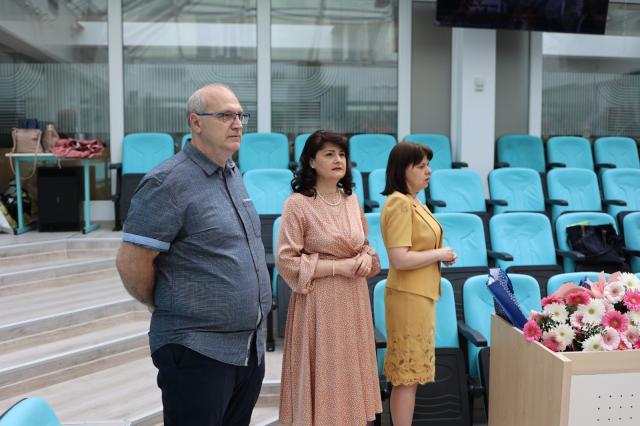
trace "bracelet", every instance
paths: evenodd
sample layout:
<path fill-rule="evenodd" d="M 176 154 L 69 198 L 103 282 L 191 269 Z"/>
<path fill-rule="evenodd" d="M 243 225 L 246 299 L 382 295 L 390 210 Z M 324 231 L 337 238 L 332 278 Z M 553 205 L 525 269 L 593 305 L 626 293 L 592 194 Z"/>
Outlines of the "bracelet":
<path fill-rule="evenodd" d="M 332 276 L 335 276 L 335 260 L 333 260 L 332 263 Z"/>

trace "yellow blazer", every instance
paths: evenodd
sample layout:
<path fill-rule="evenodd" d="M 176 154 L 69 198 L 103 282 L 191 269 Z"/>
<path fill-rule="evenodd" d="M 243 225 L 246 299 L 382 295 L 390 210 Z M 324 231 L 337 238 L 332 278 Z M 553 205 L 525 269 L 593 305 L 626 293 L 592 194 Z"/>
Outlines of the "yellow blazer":
<path fill-rule="evenodd" d="M 413 197 L 395 191 L 387 199 L 384 204 L 381 215 L 381 229 L 386 248 L 407 247 L 412 251 L 422 251 L 442 247 L 443 232 L 441 226 L 437 220 L 426 207 Z M 413 270 L 397 270 L 391 265 L 389 272 L 386 286 L 397 290 L 407 292 L 437 300 L 440 294 L 440 261 L 425 267 Z"/>

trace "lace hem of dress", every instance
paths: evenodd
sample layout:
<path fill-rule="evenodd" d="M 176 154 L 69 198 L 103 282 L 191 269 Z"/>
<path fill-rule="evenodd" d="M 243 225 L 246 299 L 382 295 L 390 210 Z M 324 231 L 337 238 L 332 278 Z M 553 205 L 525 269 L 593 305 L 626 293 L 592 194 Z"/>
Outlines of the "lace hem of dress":
<path fill-rule="evenodd" d="M 435 381 L 435 351 L 433 341 L 433 333 L 420 333 L 415 335 L 402 335 L 395 337 L 388 342 L 388 349 L 386 353 L 383 370 L 383 374 L 392 385 L 406 385 L 423 384 Z"/>

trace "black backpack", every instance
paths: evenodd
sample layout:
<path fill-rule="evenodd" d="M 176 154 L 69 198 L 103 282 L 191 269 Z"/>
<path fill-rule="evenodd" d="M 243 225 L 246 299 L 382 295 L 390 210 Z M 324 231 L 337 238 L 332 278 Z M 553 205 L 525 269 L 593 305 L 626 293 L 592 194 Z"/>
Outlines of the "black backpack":
<path fill-rule="evenodd" d="M 568 243 L 572 250 L 582 253 L 586 258 L 581 264 L 595 270 L 604 270 L 605 272 L 628 271 L 630 267 L 625 263 L 624 246 L 624 242 L 622 237 L 618 235 L 612 224 L 605 224 L 601 225 L 575 225 L 567 227 L 567 237 Z"/>

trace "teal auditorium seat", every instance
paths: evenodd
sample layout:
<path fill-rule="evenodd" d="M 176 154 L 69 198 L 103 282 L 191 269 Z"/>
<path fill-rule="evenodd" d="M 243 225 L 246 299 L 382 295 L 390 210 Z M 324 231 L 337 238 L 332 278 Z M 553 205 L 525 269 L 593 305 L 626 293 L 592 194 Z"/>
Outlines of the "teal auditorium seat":
<path fill-rule="evenodd" d="M 369 228 L 368 240 L 370 245 L 375 249 L 380 259 L 381 268 L 384 270 L 389 270 L 389 260 L 382 235 L 380 224 L 381 213 L 365 213 L 365 217 L 367 221 Z"/>
<path fill-rule="evenodd" d="M 455 265 L 451 266 L 442 265 L 441 272 L 443 277 L 450 281 L 454 289 L 457 316 L 458 320 L 463 320 L 463 306 L 462 289 L 465 282 L 469 277 L 488 272 L 488 254 L 484 226 L 482 221 L 477 215 L 466 213 L 436 213 L 434 215 L 441 225 L 444 233 L 443 242 L 443 247 L 450 246 L 458 255 Z"/>
<path fill-rule="evenodd" d="M 306 133 L 296 136 L 296 137 L 294 141 L 294 161 L 299 164 L 301 154 L 303 150 L 307 140 L 310 135 L 310 133 Z"/>
<path fill-rule="evenodd" d="M 385 187 L 386 179 L 386 169 L 376 169 L 369 173 L 368 178 L 368 201 L 366 205 L 371 208 L 371 212 L 380 212 L 387 197 L 381 194 Z M 421 203 L 425 204 L 426 200 L 424 191 L 420 191 L 417 196 L 417 198 Z"/>
<path fill-rule="evenodd" d="M 586 271 L 582 272 L 574 272 L 558 274 L 551 277 L 547 283 L 547 296 L 552 294 L 559 289 L 562 284 L 569 282 L 576 284 L 578 284 L 582 279 L 586 278 L 594 282 L 598 281 L 599 272 L 591 272 Z M 604 275 L 608 277 L 609 273 Z"/>
<path fill-rule="evenodd" d="M 475 171 L 468 169 L 447 169 L 445 170 L 437 170 L 432 173 L 430 183 L 430 194 L 431 198 L 430 202 L 435 208 L 435 213 L 450 212 L 464 212 L 485 213 L 487 210 L 482 181 L 480 175 Z"/>
<path fill-rule="evenodd" d="M 544 214 L 538 213 L 522 212 L 499 214 L 492 217 L 489 224 L 492 249 L 498 252 L 510 254 L 509 258 L 501 256 L 497 256 L 496 265 L 509 273 L 520 273 L 534 277 L 540 285 L 540 292 L 545 296 L 548 279 L 552 276 L 562 272 L 561 267 L 557 264 L 555 247 L 552 228 L 548 218 Z"/>
<path fill-rule="evenodd" d="M 559 167 L 574 168 L 580 168 L 594 171 L 594 165 L 590 142 L 586 139 L 581 137 L 567 136 L 558 136 L 550 138 L 547 142 L 547 168 Z"/>
<path fill-rule="evenodd" d="M 630 262 L 631 270 L 635 273 L 640 273 L 640 212 L 633 212 L 625 216 L 623 220 L 623 225 L 625 241 L 625 245 L 630 256 Z"/>
<path fill-rule="evenodd" d="M 184 149 L 184 147 L 186 143 L 191 141 L 192 137 L 192 134 L 190 133 L 188 133 L 184 135 L 181 141 L 181 149 Z"/>
<path fill-rule="evenodd" d="M 287 137 L 283 134 L 279 133 L 260 132 L 262 133 L 248 133 L 243 135 L 238 155 L 240 169 L 242 173 L 252 170 L 259 169 L 289 169 L 289 145 Z"/>
<path fill-rule="evenodd" d="M 292 192 L 291 185 L 291 181 L 293 178 L 293 173 L 287 169 L 260 169 L 256 170 L 250 170 L 243 175 L 243 181 L 248 194 L 261 220 L 261 233 L 264 246 L 266 250 L 267 264 L 272 267 L 274 261 L 273 254 L 270 250 L 272 246 L 273 224 L 276 218 L 281 214 L 286 200 Z"/>
<path fill-rule="evenodd" d="M 382 168 L 386 168 L 387 161 L 391 150 L 396 144 L 396 140 L 393 136 L 385 134 L 359 134 L 351 137 L 349 141 L 350 159 L 366 179 L 365 175 L 376 169 Z"/>
<path fill-rule="evenodd" d="M 511 167 L 531 169 L 539 173 L 545 173 L 545 161 L 544 146 L 540 137 L 528 135 L 503 135 L 496 140 L 496 168 Z"/>
<path fill-rule="evenodd" d="M 494 214 L 498 214 L 508 212 L 545 212 L 545 203 L 540 175 L 534 170 L 527 168 L 511 167 L 492 170 L 489 175 L 488 180 L 491 200 L 502 200 L 506 202 L 507 206 L 499 205 L 495 205 L 494 210 Z"/>
<path fill-rule="evenodd" d="M 354 195 L 355 194 L 358 200 L 360 207 L 364 210 L 365 206 L 364 187 L 362 176 L 359 170 L 355 169 L 356 168 L 351 168 L 352 177 L 352 181 L 354 185 L 352 189 Z"/>
<path fill-rule="evenodd" d="M 578 264 L 578 270 L 585 268 L 588 270 L 594 268 L 593 266 L 581 265 L 581 261 L 585 258 L 576 252 L 572 252 L 567 241 L 567 235 L 566 228 L 572 225 L 585 222 L 591 225 L 612 224 L 618 233 L 619 231 L 615 219 L 607 213 L 597 212 L 572 212 L 561 215 L 555 222 L 556 234 L 556 239 L 558 244 L 559 254 L 564 257 L 563 262 L 564 272 L 572 272 L 576 271 L 576 261 Z"/>
<path fill-rule="evenodd" d="M 381 230 L 380 221 L 381 213 L 365 213 L 365 217 L 369 228 L 368 239 L 369 244 L 378 254 L 380 263 L 381 271 L 375 276 L 368 278 L 369 295 L 372 303 L 373 301 L 374 294 L 373 294 L 376 283 L 381 280 L 387 278 L 389 266 L 390 266 L 389 258 L 384 243 Z"/>
<path fill-rule="evenodd" d="M 274 266 L 272 277 L 272 294 L 274 301 L 271 310 L 276 309 L 277 313 L 278 333 L 279 337 L 284 337 L 286 327 L 286 323 L 289 301 L 292 292 L 284 280 L 279 274 L 277 267 Z M 272 236 L 272 251 L 276 257 L 277 255 L 277 250 L 276 248 L 280 222 L 280 216 L 274 222 Z"/>
<path fill-rule="evenodd" d="M 452 161 L 451 148 L 450 140 L 447 136 L 439 134 L 410 134 L 404 138 L 404 141 L 418 143 L 418 144 L 428 146 L 433 153 L 433 157 L 429 164 L 430 170 L 436 170 L 456 168 L 467 167 L 469 164 L 462 162 L 456 162 Z"/>
<path fill-rule="evenodd" d="M 559 168 L 551 170 L 547 174 L 547 184 L 549 201 L 552 205 L 552 217 L 555 221 L 563 212 L 572 211 L 602 211 L 602 206 L 597 177 L 593 171 L 589 170 L 573 168 Z"/>
<path fill-rule="evenodd" d="M 602 188 L 608 213 L 621 223 L 620 213 L 632 211 L 640 211 L 640 169 L 620 168 L 605 170 L 602 176 Z"/>
<path fill-rule="evenodd" d="M 596 168 L 629 168 L 640 169 L 640 161 L 638 151 L 638 146 L 633 139 L 626 137 L 601 137 L 596 140 L 594 144 L 594 152 Z"/>
<path fill-rule="evenodd" d="M 368 197 L 369 203 L 367 203 L 371 208 L 371 212 L 381 212 L 386 197 L 380 193 L 384 190 L 386 177 L 386 171 L 385 167 L 380 169 L 376 169 L 370 172 L 368 176 Z"/>
<path fill-rule="evenodd" d="M 441 295 L 436 305 L 435 356 L 436 369 L 435 376 L 435 382 L 418 386 L 412 425 L 456 425 L 465 426 L 469 425 L 471 420 L 470 399 L 470 387 L 468 387 L 464 356 L 459 343 L 459 331 L 456 319 L 454 295 L 451 283 L 443 277 L 441 283 Z M 374 316 L 374 325 L 378 333 L 387 338 L 386 329 L 384 295 L 386 280 L 382 280 L 375 285 L 373 306 Z M 377 349 L 379 375 L 382 379 L 382 371 L 386 349 Z"/>
<path fill-rule="evenodd" d="M 43 399 L 39 397 L 30 397 L 21 400 L 15 404 L 0 416 L 0 426 L 60 426 L 61 424 L 52 407 Z"/>
<path fill-rule="evenodd" d="M 472 327 L 486 338 L 490 343 L 491 335 L 491 316 L 495 313 L 493 296 L 487 285 L 488 275 L 480 275 L 469 278 L 465 283 L 463 293 L 465 323 Z M 524 315 L 528 317 L 531 310 L 541 311 L 541 297 L 539 283 L 532 277 L 520 274 L 509 274 L 514 290 L 515 297 Z M 478 359 L 479 347 L 468 343 L 468 363 L 471 376 L 478 377 L 479 372 Z"/>
<path fill-rule="evenodd" d="M 135 133 L 124 136 L 122 147 L 122 164 L 112 164 L 110 168 L 118 170 L 117 187 L 117 192 L 113 199 L 116 210 L 116 229 L 120 229 L 122 224 L 126 219 L 130 205 L 131 199 L 137 187 L 143 176 L 164 161 L 174 155 L 174 142 L 170 135 L 163 133 Z"/>

